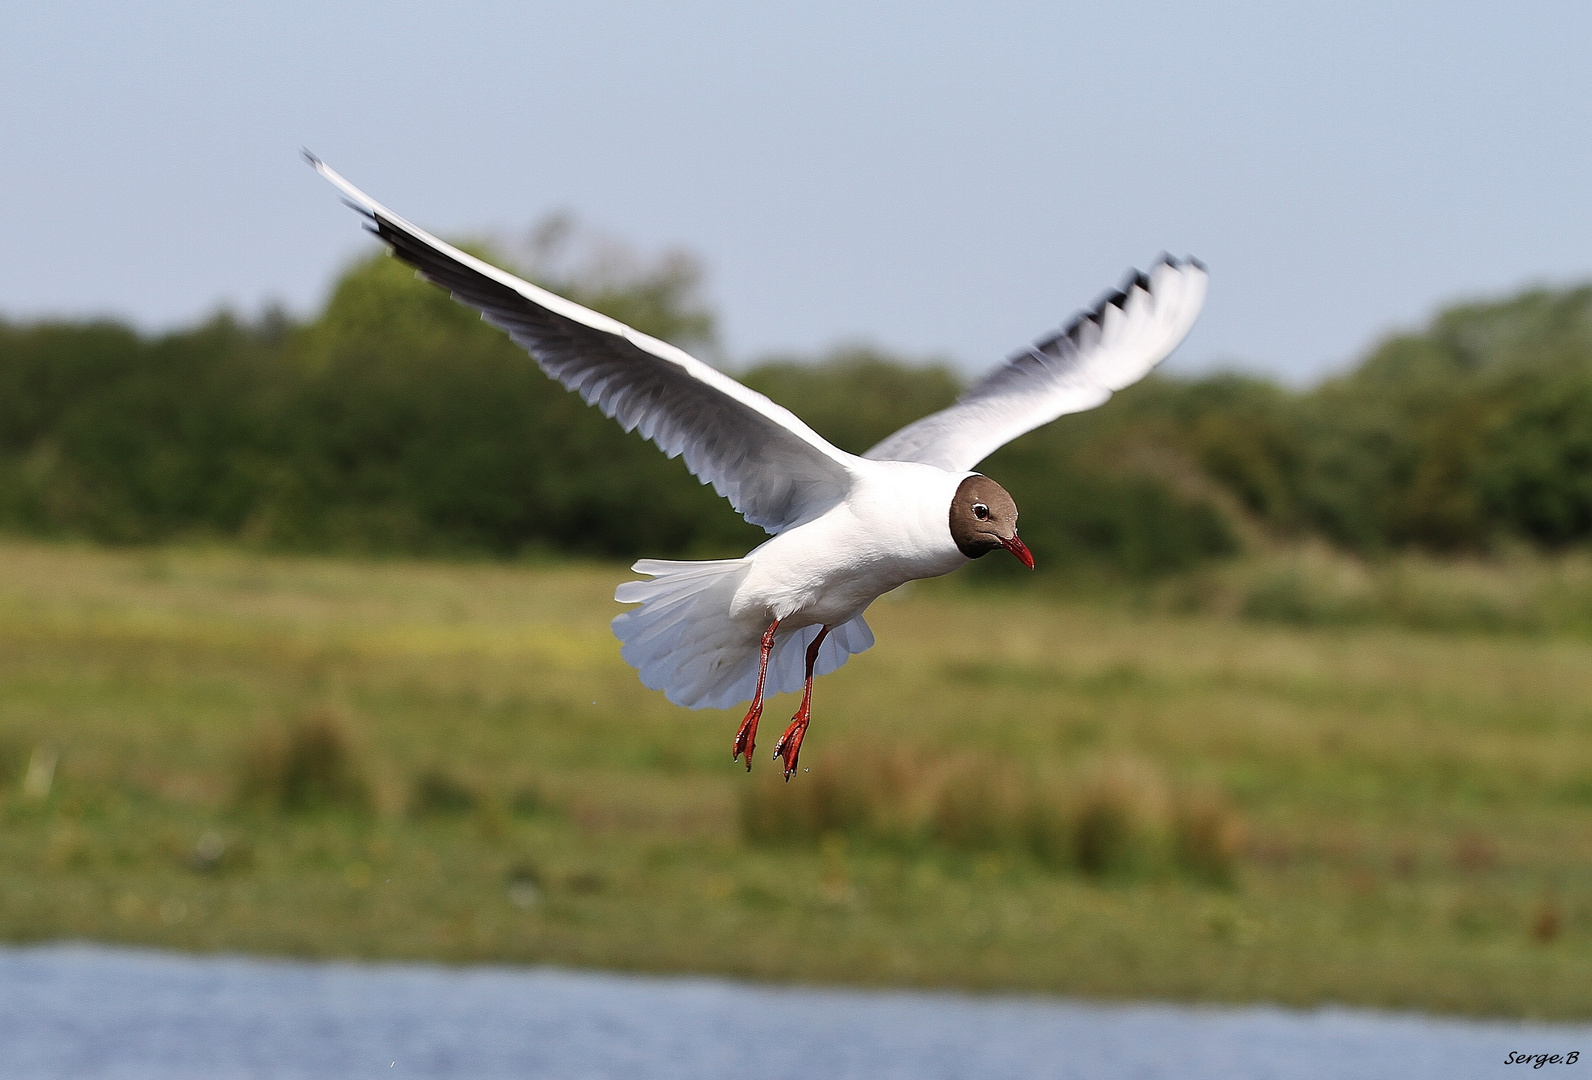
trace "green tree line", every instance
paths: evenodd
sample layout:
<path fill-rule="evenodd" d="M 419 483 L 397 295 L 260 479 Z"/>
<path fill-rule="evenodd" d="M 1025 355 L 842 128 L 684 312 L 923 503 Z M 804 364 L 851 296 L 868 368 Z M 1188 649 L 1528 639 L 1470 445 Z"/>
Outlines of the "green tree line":
<path fill-rule="evenodd" d="M 217 317 L 180 332 L 148 336 L 111 322 L 0 324 L 0 528 L 22 534 L 133 544 L 209 536 L 273 548 L 431 554 L 551 552 L 603 557 L 719 555 L 744 551 L 763 537 L 682 468 L 551 382 L 506 337 L 389 258 L 377 255 L 350 268 L 315 319 Z M 1592 540 L 1592 285 L 1448 308 L 1421 331 L 1387 339 L 1350 373 L 1302 392 L 1250 377 L 1150 378 L 1092 413 L 1070 417 L 1015 442 L 985 464 L 1022 505 L 1024 534 L 1045 567 L 1094 567 L 1141 577 L 1174 571 L 1234 552 L 1255 538 L 1316 536 L 1365 555 L 1411 546 L 1449 553 L 1523 542 L 1550 549 Z M 899 426 L 952 401 L 962 385 L 951 369 L 851 348 L 818 359 L 775 359 L 738 373 L 747 384 L 790 407 L 843 449 L 860 451 Z M 551 287 L 659 337 L 714 354 L 713 315 L 700 300 L 695 266 L 676 257 L 626 273 L 549 280 Z"/>

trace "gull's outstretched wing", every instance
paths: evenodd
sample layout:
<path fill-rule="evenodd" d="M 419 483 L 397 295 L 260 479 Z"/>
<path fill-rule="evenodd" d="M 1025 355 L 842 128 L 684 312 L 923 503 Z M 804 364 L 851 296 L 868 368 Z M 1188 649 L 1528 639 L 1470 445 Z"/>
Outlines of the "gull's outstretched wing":
<path fill-rule="evenodd" d="M 1135 272 L 1120 290 L 1102 299 L 1094 309 L 1077 315 L 1064 329 L 1041 339 L 963 393 L 955 404 L 898 430 L 863 455 L 869 459 L 916 461 L 959 472 L 969 470 L 1005 443 L 1062 415 L 1088 410 L 1105 402 L 1112 393 L 1142 378 L 1180 343 L 1191 328 L 1204 302 L 1207 272 L 1195 259 L 1177 260 L 1167 256 L 1147 274 Z"/>
<path fill-rule="evenodd" d="M 774 534 L 817 517 L 843 499 L 852 484 L 852 457 L 825 441 L 794 414 L 679 349 L 522 280 L 446 244 L 385 209 L 306 150 L 307 159 L 367 220 L 367 228 L 390 246 L 394 254 L 505 332 L 550 376 L 631 430 L 637 430 L 671 456 L 682 456 L 691 472 L 726 498 L 748 520 Z"/>

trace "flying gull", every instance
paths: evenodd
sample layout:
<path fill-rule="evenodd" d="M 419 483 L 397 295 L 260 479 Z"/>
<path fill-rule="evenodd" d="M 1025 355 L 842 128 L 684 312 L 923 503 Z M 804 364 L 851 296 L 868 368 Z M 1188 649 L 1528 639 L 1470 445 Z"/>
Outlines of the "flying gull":
<path fill-rule="evenodd" d="M 875 642 L 862 614 L 876 598 L 911 580 L 943 575 L 1000 548 L 1033 569 L 1034 559 L 1018 535 L 1016 502 L 996 481 L 971 470 L 1000 446 L 1063 415 L 1088 410 L 1144 376 L 1185 338 L 1203 305 L 1208 275 L 1198 260 L 1166 256 L 1057 330 L 1018 352 L 946 408 L 900 429 L 859 457 L 839 450 L 783 407 L 679 349 L 531 284 L 447 244 L 392 213 L 306 151 L 312 166 L 338 189 L 392 253 L 523 346 L 547 375 L 684 464 L 772 537 L 743 558 L 711 561 L 638 560 L 631 569 L 647 578 L 620 584 L 614 599 L 635 606 L 611 621 L 622 652 L 646 686 L 689 708 L 724 708 L 751 699 L 732 746 L 749 770 L 765 694 L 803 690 L 801 705 L 773 752 L 790 779 L 809 722 L 813 678 L 833 671 Z"/>

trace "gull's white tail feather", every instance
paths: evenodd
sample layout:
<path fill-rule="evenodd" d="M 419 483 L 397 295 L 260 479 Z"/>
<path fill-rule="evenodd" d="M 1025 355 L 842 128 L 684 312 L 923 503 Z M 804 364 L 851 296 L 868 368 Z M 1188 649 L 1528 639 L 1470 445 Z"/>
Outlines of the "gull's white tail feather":
<path fill-rule="evenodd" d="M 624 582 L 616 589 L 615 600 L 641 605 L 616 617 L 610 625 L 622 645 L 621 654 L 650 689 L 662 689 L 672 703 L 692 708 L 726 708 L 751 698 L 755 690 L 760 640 L 767 626 L 730 620 L 729 606 L 752 561 L 748 558 L 730 560 L 686 562 L 645 559 L 634 564 L 632 571 L 650 576 L 649 580 Z M 764 692 L 769 695 L 800 690 L 805 682 L 804 654 L 820 627 L 812 626 L 776 636 Z M 820 649 L 814 675 L 824 675 L 842 666 L 850 655 L 870 648 L 875 638 L 860 615 L 831 632 Z"/>

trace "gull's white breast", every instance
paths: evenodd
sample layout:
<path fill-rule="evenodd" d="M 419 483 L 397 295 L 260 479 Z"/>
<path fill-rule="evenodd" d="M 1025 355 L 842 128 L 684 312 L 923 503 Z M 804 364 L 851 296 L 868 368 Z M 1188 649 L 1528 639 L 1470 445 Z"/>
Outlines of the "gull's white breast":
<path fill-rule="evenodd" d="M 817 519 L 775 536 L 747 556 L 752 563 L 730 606 L 731 619 L 765 626 L 775 618 L 793 629 L 815 624 L 839 625 L 857 616 L 876 598 L 910 580 L 946 574 L 969 561 L 956 546 L 950 532 L 949 511 L 955 492 L 967 473 L 953 473 L 917 462 L 864 462 L 849 497 Z"/>

